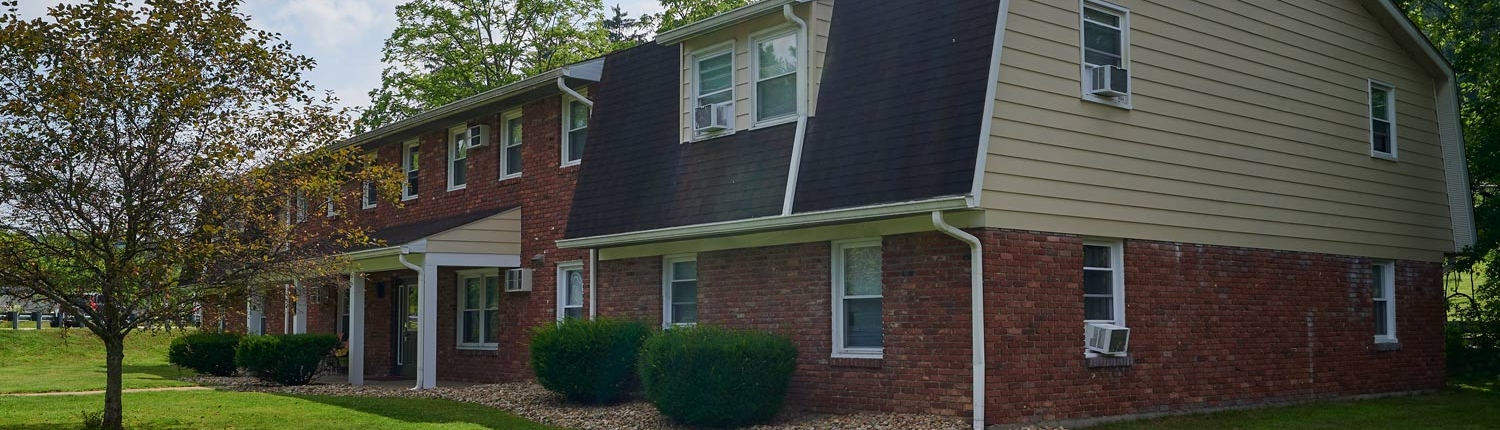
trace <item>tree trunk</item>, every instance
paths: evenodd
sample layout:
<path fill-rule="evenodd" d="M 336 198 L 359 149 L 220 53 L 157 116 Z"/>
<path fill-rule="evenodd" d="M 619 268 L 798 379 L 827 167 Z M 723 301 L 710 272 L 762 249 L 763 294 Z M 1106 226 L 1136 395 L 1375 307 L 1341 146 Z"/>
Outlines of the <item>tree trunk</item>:
<path fill-rule="evenodd" d="M 114 336 L 104 339 L 107 355 L 107 363 L 106 368 L 107 382 L 105 396 L 105 404 L 103 418 L 103 429 L 118 430 L 123 429 L 122 420 L 123 416 L 122 399 L 122 363 L 124 356 L 123 336 Z"/>

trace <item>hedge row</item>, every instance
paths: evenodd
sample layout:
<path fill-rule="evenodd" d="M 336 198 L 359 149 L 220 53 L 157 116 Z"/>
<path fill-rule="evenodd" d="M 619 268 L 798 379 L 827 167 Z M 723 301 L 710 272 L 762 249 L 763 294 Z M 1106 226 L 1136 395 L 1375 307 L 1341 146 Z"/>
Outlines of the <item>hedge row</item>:
<path fill-rule="evenodd" d="M 321 364 L 340 343 L 336 336 L 325 334 L 309 334 L 262 336 L 243 336 L 231 333 L 199 332 L 175 338 L 169 347 L 168 362 L 202 373 L 217 376 L 229 376 L 235 374 L 241 367 L 251 375 L 261 379 L 286 385 L 302 385 L 311 381 L 321 369 Z"/>

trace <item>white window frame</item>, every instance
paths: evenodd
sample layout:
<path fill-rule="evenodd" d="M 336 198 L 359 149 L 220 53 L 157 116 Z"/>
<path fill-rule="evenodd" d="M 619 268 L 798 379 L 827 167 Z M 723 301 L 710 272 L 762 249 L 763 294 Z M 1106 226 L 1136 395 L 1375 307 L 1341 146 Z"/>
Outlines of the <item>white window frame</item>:
<path fill-rule="evenodd" d="M 857 299 L 878 298 L 882 299 L 882 313 L 884 312 L 883 287 L 881 296 L 844 296 L 844 250 L 852 248 L 873 247 L 880 248 L 884 252 L 882 239 L 877 237 L 836 241 L 832 242 L 831 269 L 832 301 L 832 350 L 831 357 L 838 358 L 867 358 L 876 359 L 883 358 L 883 344 L 884 337 L 882 337 L 882 347 L 874 348 L 852 348 L 844 347 L 844 300 L 852 298 Z M 881 323 L 882 332 L 884 332 L 884 317 L 882 314 Z"/>
<path fill-rule="evenodd" d="M 1396 87 L 1388 83 L 1373 79 L 1367 79 L 1367 119 L 1366 126 L 1368 130 L 1369 150 L 1372 157 L 1394 161 L 1398 159 L 1398 149 L 1396 92 Z M 1385 90 L 1387 95 L 1387 115 L 1389 126 L 1390 152 L 1380 152 L 1375 149 L 1375 131 L 1373 126 L 1374 116 L 1374 106 L 1370 104 L 1370 99 L 1377 88 Z"/>
<path fill-rule="evenodd" d="M 752 129 L 772 126 L 794 121 L 798 118 L 795 107 L 789 114 L 767 118 L 759 118 L 759 94 L 758 87 L 760 82 L 790 75 L 794 76 L 801 72 L 804 66 L 800 63 L 802 59 L 798 58 L 799 64 L 790 73 L 764 78 L 759 75 L 760 68 L 759 64 L 758 45 L 763 41 L 773 40 L 786 36 L 791 36 L 795 42 L 801 42 L 797 35 L 797 28 L 789 25 L 782 25 L 761 31 L 751 35 L 747 49 L 751 64 L 749 72 L 750 84 L 749 88 L 751 103 L 749 114 L 753 117 L 753 125 Z M 794 103 L 801 103 L 796 97 L 797 92 L 794 84 Z M 796 46 L 799 51 L 806 47 Z M 799 80 L 794 77 L 794 81 Z"/>
<path fill-rule="evenodd" d="M 456 296 L 457 300 L 455 304 L 455 349 L 466 350 L 498 350 L 498 342 L 482 342 L 485 336 L 484 330 L 488 327 L 480 327 L 480 336 L 481 342 L 464 342 L 463 336 L 465 321 L 464 317 L 466 312 L 477 311 L 482 313 L 491 310 L 483 306 L 487 303 L 488 297 L 480 297 L 481 307 L 476 309 L 466 309 L 465 305 L 467 293 L 464 282 L 469 279 L 479 279 L 481 284 L 481 293 L 484 294 L 484 285 L 486 278 L 495 278 L 497 300 L 503 296 L 501 281 L 497 268 L 461 270 L 456 272 Z M 494 337 L 498 340 L 498 333 L 494 333 Z M 494 310 L 498 311 L 498 305 Z"/>
<path fill-rule="evenodd" d="M 677 263 L 690 262 L 697 262 L 697 254 L 684 254 L 663 257 L 662 276 L 663 315 L 662 326 L 666 328 L 677 326 L 693 326 L 697 323 L 673 323 L 674 315 L 671 309 L 675 303 L 672 293 L 672 284 L 678 281 L 688 281 L 688 279 L 674 279 L 673 265 Z M 694 304 L 698 304 L 698 297 L 694 297 Z M 700 278 L 695 278 L 690 280 L 696 282 Z"/>
<path fill-rule="evenodd" d="M 447 191 L 453 191 L 465 189 L 468 181 L 468 132 L 468 126 L 460 125 L 450 128 L 448 135 L 446 165 Z M 464 184 L 455 184 L 455 166 L 459 163 L 464 163 L 465 173 Z"/>
<path fill-rule="evenodd" d="M 325 218 L 333 218 L 338 216 L 339 214 L 336 207 L 334 199 L 336 198 L 337 194 L 333 195 L 335 196 L 331 196 L 325 200 Z"/>
<path fill-rule="evenodd" d="M 293 223 L 301 223 L 307 220 L 310 206 L 305 191 L 297 191 L 293 198 L 293 209 L 291 209 Z"/>
<path fill-rule="evenodd" d="M 337 288 L 338 293 L 337 298 L 337 310 L 336 332 L 342 335 L 341 341 L 347 341 L 350 337 L 349 331 L 350 319 L 350 303 L 349 296 L 350 292 L 349 287 Z"/>
<path fill-rule="evenodd" d="M 361 183 L 361 193 L 360 200 L 362 209 L 373 209 L 377 207 L 378 201 L 376 197 L 378 190 L 374 181 L 366 180 Z"/>
<path fill-rule="evenodd" d="M 514 109 L 514 110 L 506 112 L 501 115 L 500 126 L 502 129 L 500 133 L 499 156 L 499 181 L 521 177 L 524 171 L 524 156 L 522 156 L 521 170 L 511 173 L 507 173 L 506 170 L 509 164 L 509 150 L 514 147 L 522 151 L 524 140 L 524 121 L 522 121 L 523 132 L 519 139 L 512 143 L 511 130 L 509 126 L 510 121 L 515 120 L 522 120 L 522 109 Z"/>
<path fill-rule="evenodd" d="M 580 309 L 580 314 L 581 318 L 586 318 L 589 316 L 583 311 L 584 305 L 587 301 L 587 296 L 577 305 L 566 305 L 567 296 L 566 285 L 567 280 L 565 274 L 567 271 L 576 270 L 583 272 L 584 266 L 582 262 L 577 260 L 558 263 L 556 267 L 556 319 L 560 322 L 565 319 L 565 309 L 575 308 Z M 584 294 L 587 295 L 587 276 L 585 272 L 584 284 L 579 287 L 583 289 Z"/>
<path fill-rule="evenodd" d="M 411 140 L 403 143 L 401 151 L 402 163 L 402 201 L 406 201 L 416 199 L 420 190 L 420 144 L 419 140 Z M 418 174 L 419 182 L 417 190 L 411 190 L 409 177 L 414 173 Z M 418 162 L 416 166 L 411 165 L 411 151 L 415 151 L 418 158 Z"/>
<path fill-rule="evenodd" d="M 1112 313 L 1114 318 L 1110 320 L 1094 320 L 1084 319 L 1083 323 L 1105 323 L 1126 327 L 1126 313 L 1125 296 L 1126 292 L 1123 240 L 1111 239 L 1086 239 L 1083 246 L 1091 246 L 1106 247 L 1110 249 L 1110 262 L 1111 266 L 1108 270 L 1112 271 Z M 1086 266 L 1079 268 L 1084 271 L 1093 270 L 1104 270 L 1100 268 L 1090 268 Z M 1091 357 L 1099 356 L 1095 352 L 1085 351 L 1086 356 Z"/>
<path fill-rule="evenodd" d="M 561 128 L 562 132 L 559 151 L 560 157 L 560 167 L 566 167 L 579 165 L 582 161 L 581 154 L 577 154 L 578 158 L 575 160 L 569 160 L 571 154 L 569 153 L 570 133 L 574 131 L 585 130 L 590 128 L 586 121 L 583 127 L 574 129 L 570 129 L 571 119 L 571 111 L 570 107 L 571 103 L 576 102 L 583 103 L 570 95 L 563 95 L 561 104 L 562 114 Z M 581 95 L 587 97 L 588 95 L 587 88 L 575 89 Z M 589 107 L 590 115 L 593 107 Z"/>
<path fill-rule="evenodd" d="M 693 128 L 696 109 L 700 106 L 701 86 L 700 63 L 705 60 L 722 55 L 728 55 L 730 59 L 730 85 L 727 90 L 730 94 L 730 102 L 738 102 L 738 96 L 735 72 L 737 40 L 730 40 L 695 50 L 690 56 L 692 65 L 691 70 L 692 92 L 687 125 L 689 129 Z M 724 130 L 709 132 L 692 131 L 693 140 L 700 140 L 733 134 L 738 130 L 732 122 L 730 127 Z"/>
<path fill-rule="evenodd" d="M 1381 270 L 1383 277 L 1383 285 L 1372 285 L 1372 288 L 1380 288 L 1383 294 L 1383 298 L 1375 298 L 1372 290 L 1372 306 L 1387 306 L 1386 319 L 1387 333 L 1383 335 L 1378 333 L 1373 336 L 1375 343 L 1397 343 L 1397 301 L 1395 287 L 1395 265 L 1393 261 L 1383 260 L 1376 260 L 1371 263 L 1372 270 Z M 1373 321 L 1374 313 L 1372 309 L 1372 323 Z"/>
<path fill-rule="evenodd" d="M 1086 53 L 1085 22 L 1093 22 L 1086 19 L 1085 8 L 1092 8 L 1116 15 L 1120 20 L 1121 67 L 1130 71 L 1132 84 L 1135 78 L 1131 63 L 1130 46 L 1130 12 L 1128 8 L 1111 3 L 1094 0 L 1080 0 L 1078 12 L 1079 20 L 1079 50 L 1080 92 L 1082 100 L 1097 103 L 1128 109 L 1132 109 L 1133 85 L 1127 85 L 1127 94 L 1122 97 L 1114 98 L 1102 97 L 1088 94 L 1088 64 L 1086 60 Z M 1107 24 L 1094 22 L 1103 25 Z"/>

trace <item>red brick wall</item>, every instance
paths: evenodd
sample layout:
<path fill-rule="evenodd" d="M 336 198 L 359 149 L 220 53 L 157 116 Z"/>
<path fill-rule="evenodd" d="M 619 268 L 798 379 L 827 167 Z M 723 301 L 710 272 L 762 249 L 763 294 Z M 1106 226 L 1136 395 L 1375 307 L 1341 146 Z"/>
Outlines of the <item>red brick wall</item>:
<path fill-rule="evenodd" d="M 1082 357 L 1082 240 L 1075 236 L 999 230 L 982 231 L 985 247 L 988 341 L 987 415 L 991 423 L 1037 422 L 1244 405 L 1439 388 L 1443 385 L 1442 327 L 1444 307 L 1439 263 L 1398 261 L 1397 292 L 1397 334 L 1402 342 L 1403 351 L 1374 351 L 1369 258 L 1129 240 L 1124 243 L 1126 319 L 1131 331 L 1131 367 L 1087 368 Z"/>
<path fill-rule="evenodd" d="M 973 230 L 985 243 L 987 351 L 987 420 L 993 424 L 1070 420 L 1439 388 L 1443 385 L 1441 267 L 1436 263 L 1398 261 L 1397 291 L 1399 351 L 1374 351 L 1368 258 L 1140 241 L 1125 241 L 1126 321 L 1132 330 L 1130 367 L 1087 368 L 1083 355 L 1082 240 L 1076 236 L 1000 230 Z M 883 237 L 885 348 L 882 360 L 831 359 L 830 244 L 823 242 L 699 253 L 699 319 L 702 324 L 771 330 L 796 340 L 800 353 L 788 404 L 826 412 L 874 411 L 935 413 L 966 417 L 971 412 L 968 247 L 938 232 Z M 600 314 L 661 323 L 661 257 L 649 257 L 601 262 Z"/>

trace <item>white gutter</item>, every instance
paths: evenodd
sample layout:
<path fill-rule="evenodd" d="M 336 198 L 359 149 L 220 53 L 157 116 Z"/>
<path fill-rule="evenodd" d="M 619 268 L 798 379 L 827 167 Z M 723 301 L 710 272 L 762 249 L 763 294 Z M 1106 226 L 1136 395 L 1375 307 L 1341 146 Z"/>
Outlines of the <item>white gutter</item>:
<path fill-rule="evenodd" d="M 399 263 L 407 268 L 416 272 L 418 281 L 417 286 L 419 293 L 423 287 L 422 283 L 425 278 L 422 267 L 412 264 L 405 258 L 410 252 L 409 248 L 403 246 L 397 255 Z M 419 347 L 419 352 L 415 358 L 417 359 L 417 370 L 416 374 L 418 375 L 416 383 L 417 384 L 410 389 L 417 390 L 422 388 L 422 376 L 424 375 L 423 368 L 431 363 L 425 363 Z M 421 345 L 420 340 L 417 344 Z M 419 337 L 421 332 L 419 331 Z"/>
<path fill-rule="evenodd" d="M 970 260 L 971 306 L 972 393 L 973 426 L 975 430 L 984 430 L 985 384 L 985 373 L 986 367 L 984 345 L 985 332 L 983 306 L 984 293 L 983 272 L 983 253 L 982 244 L 978 238 L 945 222 L 942 211 L 931 212 L 934 227 L 944 233 L 968 244 L 971 252 Z"/>
<path fill-rule="evenodd" d="M 558 88 L 575 99 L 587 105 L 592 109 L 594 103 L 565 84 L 566 77 L 562 76 L 559 76 L 556 81 Z"/>
<path fill-rule="evenodd" d="M 807 23 L 793 13 L 792 5 L 788 3 L 782 6 L 783 17 L 799 26 L 797 33 L 797 46 L 798 66 L 796 83 L 797 87 L 797 123 L 787 181 L 784 194 L 784 199 L 782 211 L 783 216 L 791 215 L 799 172 L 805 138 L 808 115 L 808 96 L 807 91 L 808 81 L 807 28 Z"/>
<path fill-rule="evenodd" d="M 556 242 L 560 248 L 597 248 L 710 236 L 726 236 L 796 227 L 838 223 L 855 220 L 889 217 L 925 213 L 936 210 L 961 209 L 971 208 L 967 201 L 967 196 L 956 195 L 931 199 L 785 215 L 775 215 L 757 218 L 700 224 L 562 240 Z"/>
<path fill-rule="evenodd" d="M 668 31 L 658 34 L 655 39 L 656 43 L 663 45 L 674 44 L 693 37 L 742 23 L 747 20 L 765 14 L 773 12 L 781 6 L 796 3 L 805 3 L 811 0 L 759 0 L 738 8 Z"/>

